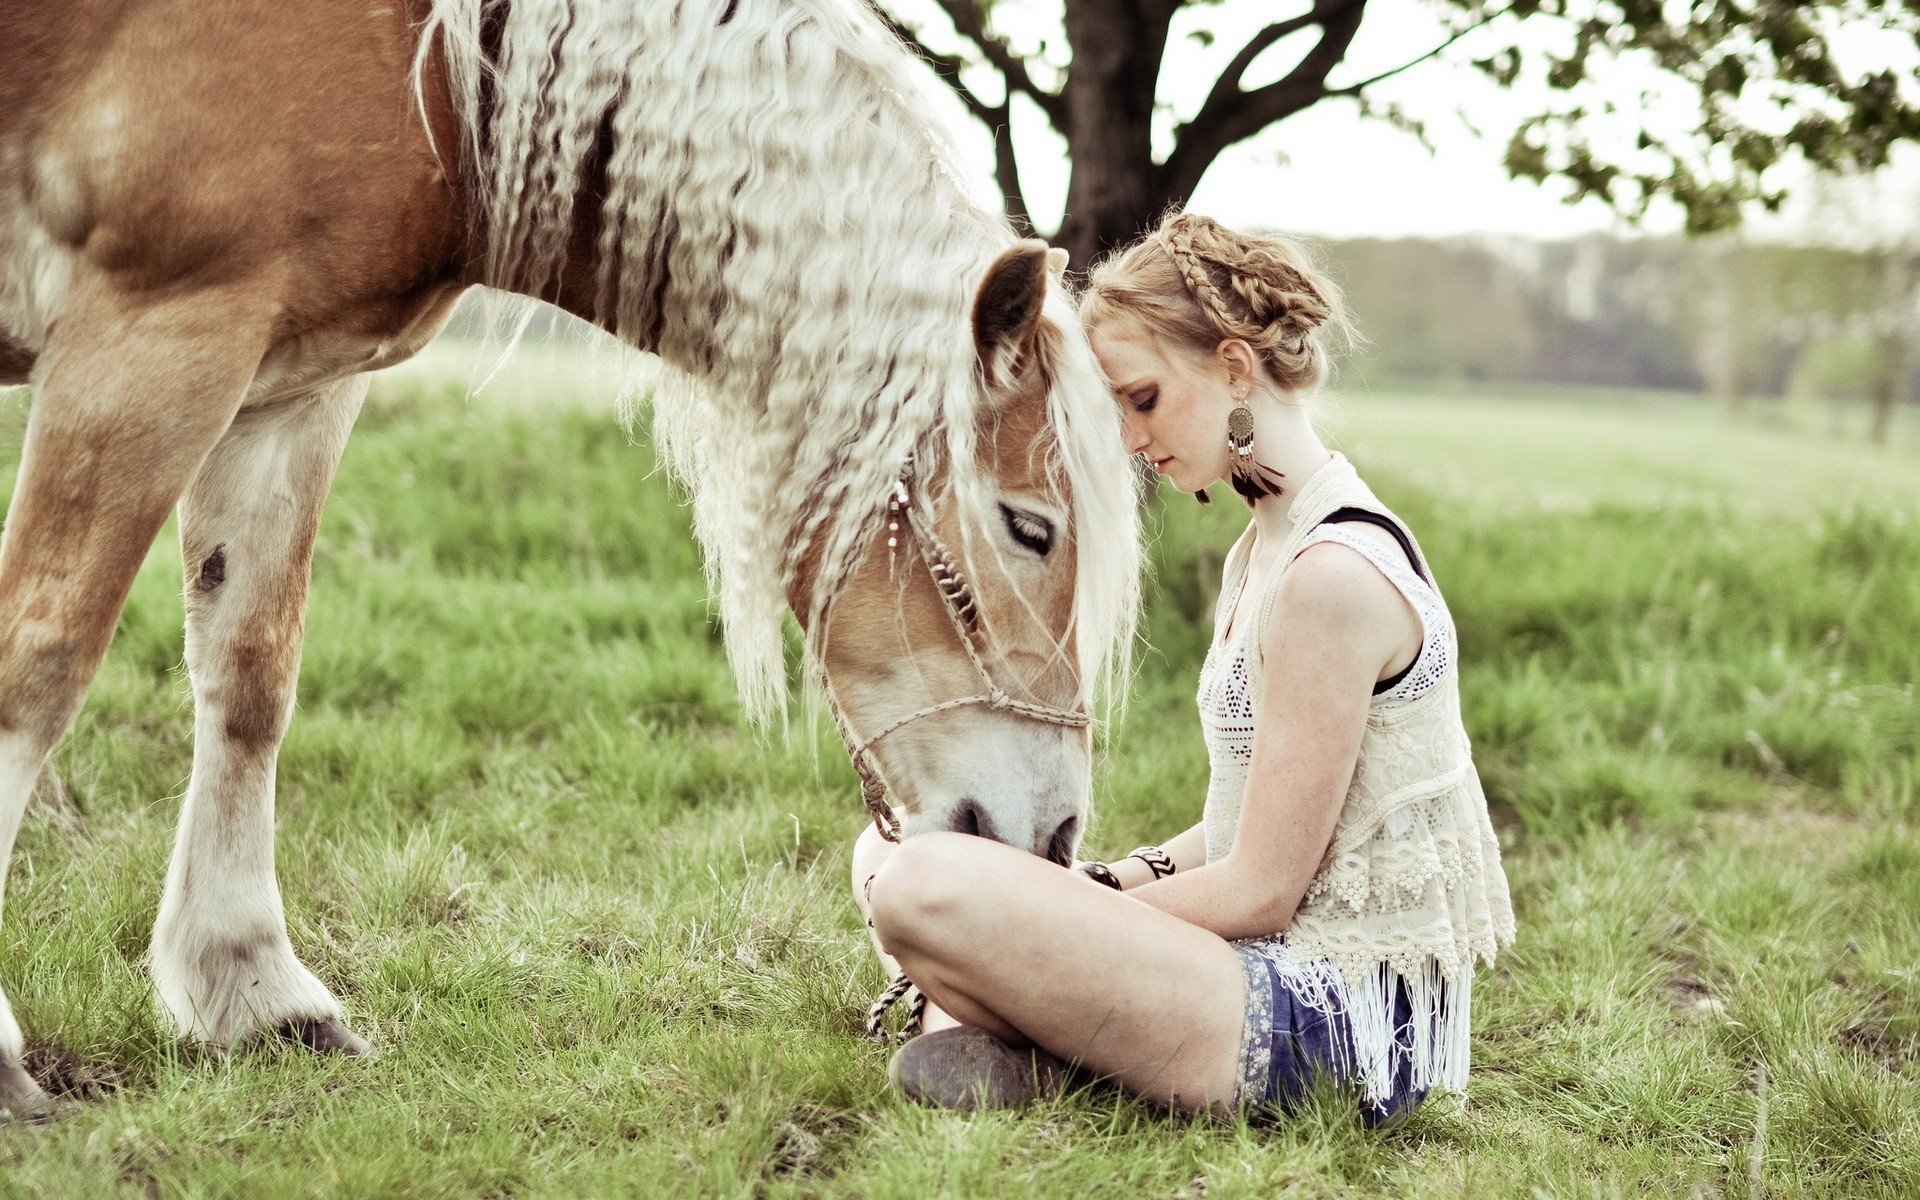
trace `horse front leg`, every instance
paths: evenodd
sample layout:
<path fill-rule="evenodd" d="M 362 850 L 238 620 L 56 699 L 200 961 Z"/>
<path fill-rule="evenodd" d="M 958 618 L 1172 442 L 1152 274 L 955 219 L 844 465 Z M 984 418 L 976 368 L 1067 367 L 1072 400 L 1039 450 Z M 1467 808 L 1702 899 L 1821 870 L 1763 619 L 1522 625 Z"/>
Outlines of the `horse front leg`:
<path fill-rule="evenodd" d="M 269 301 L 241 286 L 154 295 L 125 293 L 97 278 L 78 284 L 39 361 L 20 469 L 0 543 L 0 871 L 8 860 L 28 797 L 49 752 L 68 726 L 101 661 L 137 570 L 170 509 L 232 419 L 265 351 L 273 309 Z M 24 1038 L 4 997 L 0 997 L 0 1111 L 17 1117 L 43 1111 L 49 1101 L 21 1066 Z"/>
<path fill-rule="evenodd" d="M 162 1005 L 180 1034 L 224 1047 L 261 1033 L 291 1037 L 317 1049 L 361 1055 L 370 1047 L 343 1024 L 337 999 L 297 958 L 287 935 L 274 858 L 275 775 L 278 751 L 294 704 L 313 542 L 325 498 L 368 386 L 360 375 L 260 413 L 242 412 L 207 460 L 179 506 L 186 600 L 186 663 L 196 702 L 193 771 L 151 948 L 152 973 Z"/>

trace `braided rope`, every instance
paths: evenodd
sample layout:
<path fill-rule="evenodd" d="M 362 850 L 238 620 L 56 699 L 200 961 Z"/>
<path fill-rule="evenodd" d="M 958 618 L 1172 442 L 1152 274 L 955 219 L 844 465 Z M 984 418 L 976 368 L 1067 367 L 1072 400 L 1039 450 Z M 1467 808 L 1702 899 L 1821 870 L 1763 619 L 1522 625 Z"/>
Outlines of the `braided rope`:
<path fill-rule="evenodd" d="M 885 1045 L 907 1041 L 918 1034 L 923 1024 L 927 1001 L 925 994 L 918 989 L 904 973 L 899 973 L 870 1007 L 863 1035 L 865 1039 Z M 905 997 L 910 996 L 907 1017 L 898 1033 L 890 1033 L 885 1026 L 886 1014 Z"/>

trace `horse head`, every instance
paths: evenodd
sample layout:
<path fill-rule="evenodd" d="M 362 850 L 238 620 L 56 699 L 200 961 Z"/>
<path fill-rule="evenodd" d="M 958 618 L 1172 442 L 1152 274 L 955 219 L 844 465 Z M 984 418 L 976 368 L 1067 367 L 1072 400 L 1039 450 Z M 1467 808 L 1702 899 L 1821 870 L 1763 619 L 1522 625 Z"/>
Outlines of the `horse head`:
<path fill-rule="evenodd" d="M 1029 239 L 1005 251 L 988 268 L 971 307 L 972 333 L 979 369 L 969 463 L 905 464 L 884 513 L 836 589 L 815 646 L 840 721 L 871 801 L 882 779 L 906 809 L 903 834 L 944 829 L 977 834 L 1068 864 L 1084 829 L 1090 793 L 1090 708 L 1098 655 L 1082 655 L 1081 636 L 1110 637 L 1119 591 L 1130 589 L 1134 521 L 1124 456 L 1111 438 L 1111 403 L 1057 283 L 1065 253 Z M 1083 632 L 1087 619 L 1106 627 Z"/>

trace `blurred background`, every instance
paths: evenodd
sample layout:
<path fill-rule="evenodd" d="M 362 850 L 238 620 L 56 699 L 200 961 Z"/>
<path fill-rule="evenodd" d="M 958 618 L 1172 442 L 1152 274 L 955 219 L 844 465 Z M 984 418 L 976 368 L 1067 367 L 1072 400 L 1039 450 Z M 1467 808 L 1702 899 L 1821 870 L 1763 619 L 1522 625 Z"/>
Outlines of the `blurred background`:
<path fill-rule="evenodd" d="M 1482 385 L 1487 393 L 1587 387 L 1709 397 L 1737 418 L 1886 444 L 1908 436 L 1899 415 L 1920 400 L 1920 179 L 1917 17 L 1906 7 L 1846 0 L 1634 4 L 1589 0 L 1316 0 L 1277 7 L 1263 0 L 873 0 L 878 13 L 927 60 L 926 90 L 952 130 L 978 197 L 1071 252 L 1076 270 L 1150 226 L 1168 206 L 1188 206 L 1234 225 L 1305 235 L 1347 293 L 1364 342 L 1348 360 L 1344 384 Z M 449 335 L 471 339 L 485 324 L 470 308 Z M 535 326 L 546 337 L 568 328 L 556 319 Z"/>
<path fill-rule="evenodd" d="M 1138 1105 L 1077 1098 L 986 1120 L 916 1109 L 888 1091 L 882 1052 L 853 1038 L 880 978 L 849 896 L 847 852 L 863 821 L 855 776 L 825 721 L 761 737 L 741 719 L 684 504 L 645 439 L 646 371 L 549 309 L 503 362 L 507 320 L 474 302 L 426 353 L 377 377 L 319 530 L 297 714 L 278 763 L 278 857 L 294 942 L 387 1056 L 349 1069 L 273 1052 L 222 1060 L 183 1051 L 155 1021 L 141 961 L 192 752 L 177 543 L 166 533 L 147 561 L 82 716 L 52 762 L 21 832 L 0 966 L 49 1088 L 91 1102 L 46 1128 L 0 1129 L 0 1195 L 510 1196 L 1835 1196 L 1920 1196 L 1920 428 L 1912 360 L 1920 270 L 1916 7 L 1855 0 L 1064 0 L 881 0 L 929 62 L 923 83 L 954 131 L 979 196 L 1070 250 L 1077 270 L 1181 203 L 1235 224 L 1305 234 L 1349 296 L 1361 335 L 1315 419 L 1422 541 L 1461 634 L 1463 713 L 1513 886 L 1521 939 L 1474 990 L 1474 1096 L 1464 1110 L 1425 1107 L 1393 1137 L 1366 1136 L 1331 1108 L 1270 1128 L 1176 1123 Z M 1169 490 L 1148 506 L 1151 570 L 1130 708 L 1102 730 L 1088 857 L 1164 839 L 1198 818 L 1208 771 L 1192 699 L 1224 555 L 1247 515 L 1221 488 L 1210 509 Z M 22 391 L 0 404 L 0 487 L 10 487 L 28 404 Z M 636 382 L 640 422 L 622 425 L 613 397 Z"/>

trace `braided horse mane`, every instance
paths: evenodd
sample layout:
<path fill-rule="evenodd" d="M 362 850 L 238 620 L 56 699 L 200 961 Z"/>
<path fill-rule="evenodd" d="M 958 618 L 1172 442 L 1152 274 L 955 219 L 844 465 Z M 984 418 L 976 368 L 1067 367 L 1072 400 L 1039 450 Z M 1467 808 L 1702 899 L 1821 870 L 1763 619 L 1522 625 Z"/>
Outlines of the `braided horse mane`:
<path fill-rule="evenodd" d="M 912 58 L 858 0 L 433 0 L 415 72 L 437 44 L 462 125 L 461 166 L 486 243 L 486 279 L 535 298 L 550 295 L 564 268 L 577 204 L 599 206 L 595 322 L 665 363 L 652 403 L 654 438 L 689 498 L 743 706 L 755 721 L 785 711 L 784 615 L 796 569 L 810 552 L 818 557 L 805 623 L 817 644 L 834 591 L 877 526 L 889 487 L 912 452 L 924 477 L 940 465 L 966 531 L 988 529 L 994 504 L 974 446 L 984 396 L 969 315 L 990 260 L 1015 240 L 1007 220 L 969 199 Z M 1072 635 L 1084 683 L 1126 676 L 1138 590 L 1138 521 L 1114 404 L 1067 299 L 1051 295 L 1045 332 L 1052 480 L 1071 500 L 1078 570 Z M 966 537 L 962 556 L 973 566 L 979 546 Z"/>

